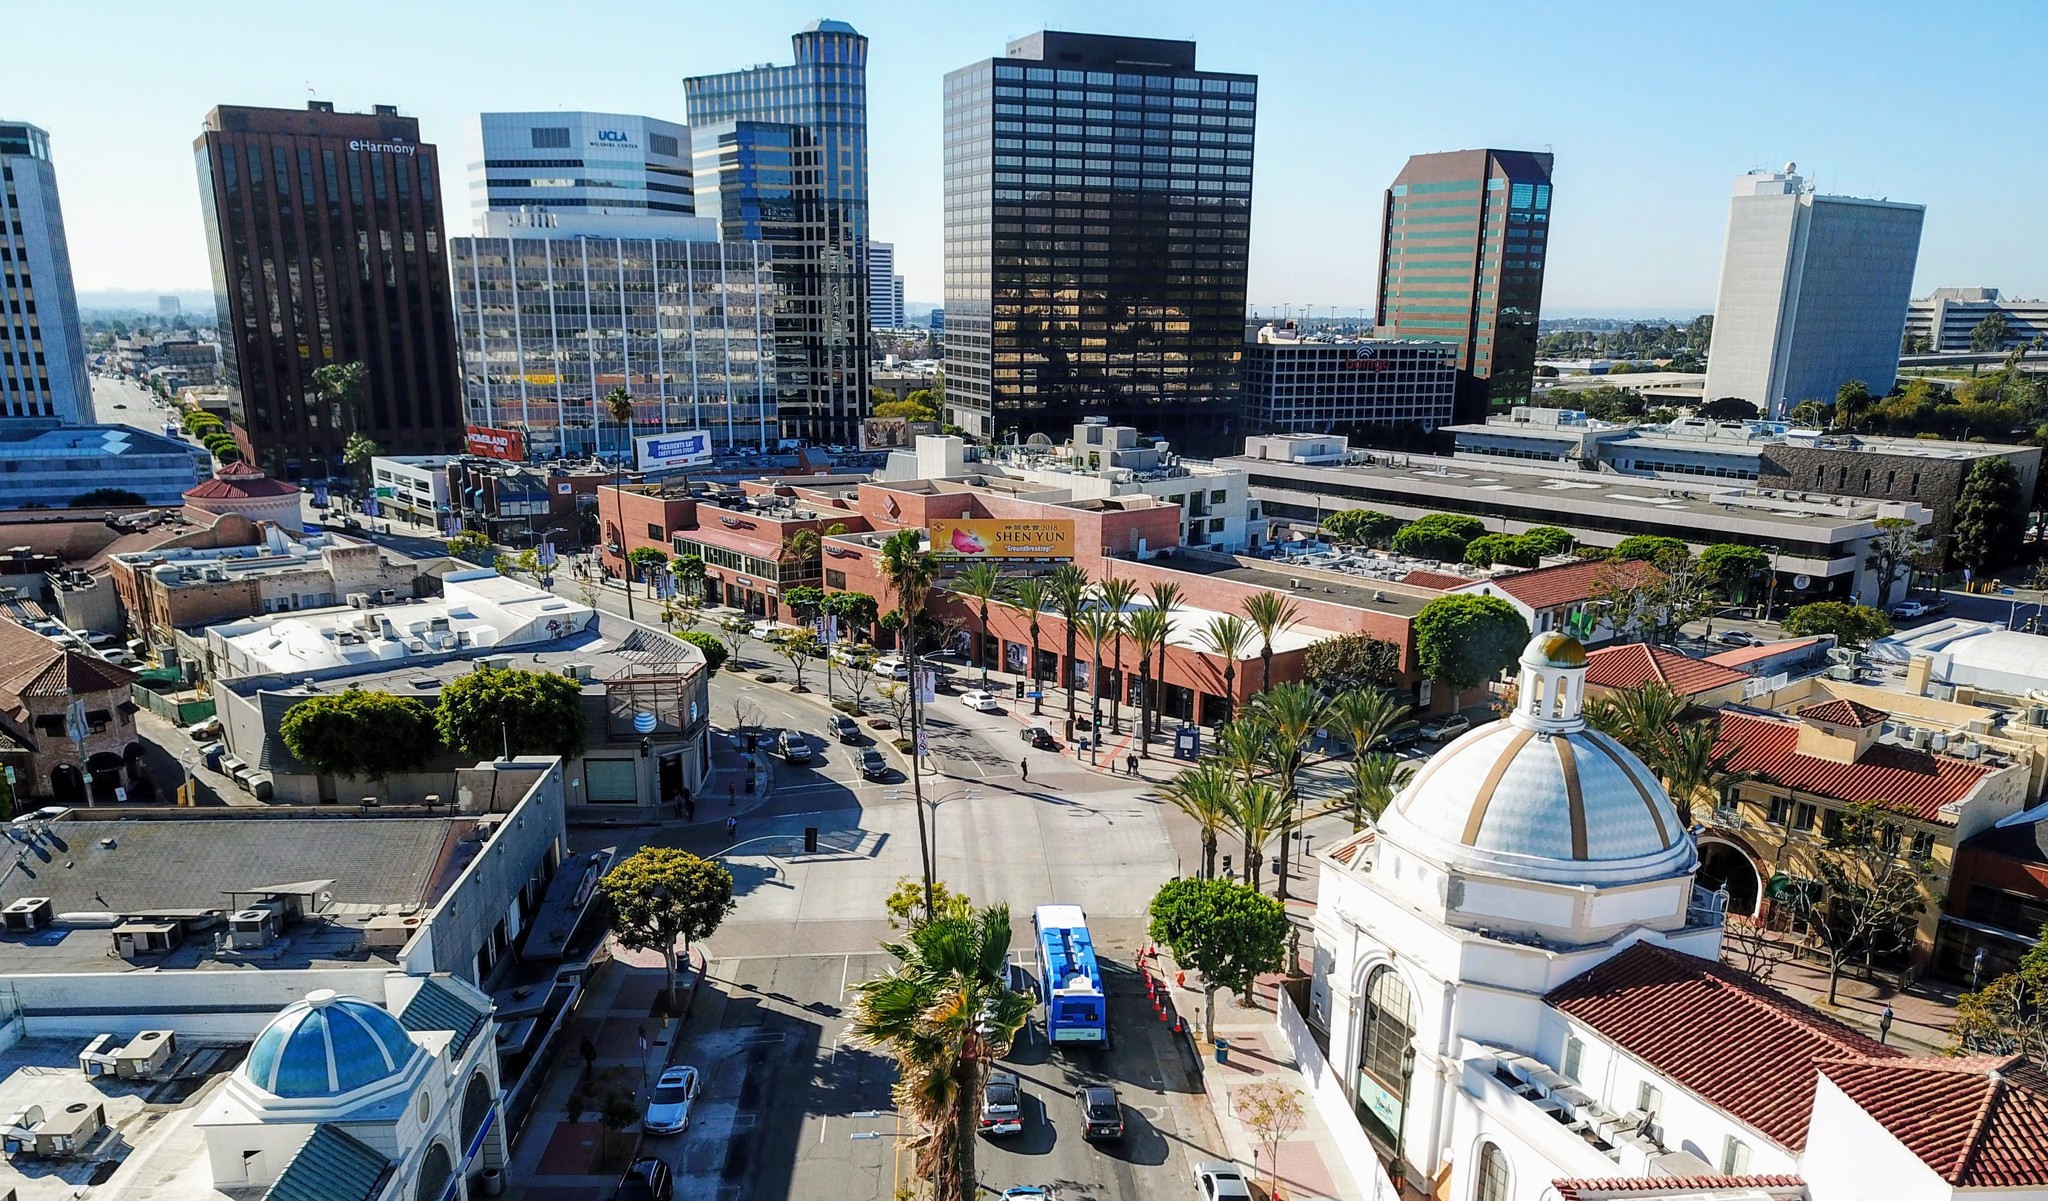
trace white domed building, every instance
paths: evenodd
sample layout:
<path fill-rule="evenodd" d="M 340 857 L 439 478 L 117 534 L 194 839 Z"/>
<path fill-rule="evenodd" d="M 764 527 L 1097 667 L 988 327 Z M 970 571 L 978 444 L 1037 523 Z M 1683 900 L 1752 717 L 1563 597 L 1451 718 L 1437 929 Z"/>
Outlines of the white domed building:
<path fill-rule="evenodd" d="M 339 1201 L 437 1201 L 468 1196 L 474 1174 L 505 1163 L 504 1135 L 497 1122 L 499 1089 L 488 998 L 460 979 L 445 975 L 422 977 L 393 973 L 387 980 L 388 1007 L 322 988 L 285 1008 L 257 1035 L 245 1058 L 194 1124 L 205 1133 L 215 1189 L 230 1192 L 261 1187 L 264 1196 L 318 1196 Z"/>
<path fill-rule="evenodd" d="M 1522 653 L 1515 712 L 1469 732 L 1435 754 L 1372 828 L 1323 850 L 1307 1014 L 1284 1005 L 1281 1024 L 1341 1155 L 1365 1196 L 1392 1198 L 1389 1175 L 1404 1175 L 1413 1191 L 1454 1201 L 1554 1201 L 1559 1198 L 1666 1197 L 1831 1201 L 1960 1196 L 1972 1190 L 1855 1098 L 1855 1088 L 1873 1095 L 1951 1087 L 1959 1077 L 1915 1070 L 1937 1061 L 1910 1059 L 1719 964 L 1725 896 L 1695 887 L 1696 847 L 1655 774 L 1622 745 L 1584 721 L 1585 651 L 1574 638 L 1539 633 Z M 2048 1196 L 2048 1150 L 1999 1178 L 2029 1198 Z M 2048 1092 L 2010 1072 L 2002 1079 L 2048 1132 Z M 1918 1177 L 1870 1150 L 1886 1140 L 1921 1168 Z"/>

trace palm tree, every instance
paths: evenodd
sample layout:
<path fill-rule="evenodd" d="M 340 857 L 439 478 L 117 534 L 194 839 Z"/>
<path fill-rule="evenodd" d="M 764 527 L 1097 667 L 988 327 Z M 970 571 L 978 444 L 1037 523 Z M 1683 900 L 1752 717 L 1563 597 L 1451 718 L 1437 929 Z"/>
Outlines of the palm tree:
<path fill-rule="evenodd" d="M 1072 742 L 1075 714 L 1074 666 L 1079 617 L 1088 604 L 1091 581 L 1085 570 L 1075 565 L 1067 564 L 1057 568 L 1046 577 L 1046 592 L 1051 605 L 1059 614 L 1065 628 L 1065 664 L 1063 672 L 1067 704 L 1065 739 Z"/>
<path fill-rule="evenodd" d="M 972 564 L 959 574 L 953 582 L 954 590 L 977 601 L 979 613 L 978 657 L 982 670 L 982 685 L 988 684 L 989 662 L 992 657 L 990 626 L 990 602 L 1003 591 L 1004 582 L 999 565 L 990 561 L 980 561 Z"/>
<path fill-rule="evenodd" d="M 1352 749 L 1354 759 L 1362 757 L 1376 749 L 1381 740 L 1412 723 L 1407 720 L 1412 707 L 1395 699 L 1392 694 L 1376 688 L 1362 688 L 1341 693 L 1330 702 L 1329 722 L 1340 730 Z"/>
<path fill-rule="evenodd" d="M 1102 650 L 1105 644 L 1115 638 L 1117 625 L 1113 614 L 1102 608 L 1090 608 L 1079 616 L 1080 630 L 1089 642 L 1091 654 L 1091 722 L 1095 727 L 1091 732 L 1096 745 L 1100 746 L 1101 734 L 1099 727 L 1100 700 L 1102 693 Z"/>
<path fill-rule="evenodd" d="M 1166 617 L 1164 632 L 1157 645 L 1158 667 L 1156 672 L 1160 693 L 1164 692 L 1167 651 L 1174 626 L 1172 611 L 1182 601 L 1183 591 L 1179 585 L 1170 582 L 1158 581 L 1149 586 L 1148 593 L 1152 606 Z M 1162 715 L 1161 707 L 1156 703 L 1151 706 L 1152 718 L 1151 737 L 1158 734 Z"/>
<path fill-rule="evenodd" d="M 1299 607 L 1290 599 L 1272 591 L 1263 591 L 1244 599 L 1240 607 L 1262 638 L 1262 692 L 1271 687 L 1271 664 L 1275 637 L 1297 624 L 1301 617 Z"/>
<path fill-rule="evenodd" d="M 1361 829 L 1367 820 L 1376 821 L 1393 799 L 1415 774 L 1398 756 L 1384 751 L 1359 755 L 1354 761 L 1352 771 L 1353 787 L 1350 802 L 1354 830 Z"/>
<path fill-rule="evenodd" d="M 919 530 L 905 528 L 892 533 L 882 544 L 879 558 L 880 570 L 897 596 L 897 613 L 903 617 L 902 653 L 908 671 L 907 710 L 911 725 L 908 736 L 912 741 L 909 772 L 913 802 L 917 815 L 928 919 L 936 916 L 935 909 L 931 847 L 921 787 L 921 757 L 917 743 L 920 732 L 917 620 L 939 568 L 936 557 L 926 550 Z"/>
<path fill-rule="evenodd" d="M 1138 743 L 1141 756 L 1149 759 L 1148 717 L 1154 702 L 1151 668 L 1153 649 L 1163 646 L 1170 631 L 1170 621 L 1163 612 L 1154 608 L 1142 608 L 1130 614 L 1127 622 L 1128 634 L 1136 650 L 1141 673 L 1141 693 L 1138 718 Z"/>
<path fill-rule="evenodd" d="M 1270 732 L 1266 723 L 1255 708 L 1218 729 L 1213 745 L 1216 759 L 1227 766 L 1243 786 L 1249 786 L 1264 771 L 1267 742 Z"/>
<path fill-rule="evenodd" d="M 1241 618 L 1229 615 L 1217 615 L 1196 635 L 1210 651 L 1223 659 L 1224 701 L 1224 721 L 1228 721 L 1235 710 L 1234 686 L 1237 661 L 1249 646 L 1253 636 L 1253 627 Z"/>
<path fill-rule="evenodd" d="M 1285 832 L 1297 820 L 1299 808 L 1298 773 L 1309 746 L 1317 731 L 1329 723 L 1330 703 L 1311 686 L 1298 682 L 1289 682 L 1264 691 L 1254 703 L 1270 730 L 1267 740 L 1267 761 L 1278 777 L 1280 790 L 1287 803 L 1287 819 L 1277 858 L 1276 897 L 1287 900 L 1287 869 L 1289 853 Z"/>
<path fill-rule="evenodd" d="M 1025 577 L 1017 582 L 1012 591 L 1011 604 L 1022 612 L 1027 619 L 1030 643 L 1028 671 L 1033 696 L 1033 716 L 1042 713 L 1042 692 L 1039 675 L 1039 652 L 1040 620 L 1049 599 L 1046 581 L 1039 577 Z"/>
<path fill-rule="evenodd" d="M 1639 686 L 1610 692 L 1586 704 L 1582 711 L 1589 724 L 1613 737 L 1654 767 L 1670 755 L 1670 740 L 1690 702 L 1663 684 L 1654 681 Z"/>
<path fill-rule="evenodd" d="M 1262 885 L 1261 867 L 1265 845 L 1276 836 L 1282 837 L 1283 851 L 1288 823 L 1289 804 L 1281 790 L 1261 780 L 1234 793 L 1230 810 L 1230 822 L 1242 835 L 1246 882 L 1257 891 Z"/>
<path fill-rule="evenodd" d="M 1237 788 L 1228 765 L 1212 759 L 1185 771 L 1167 783 L 1162 790 L 1166 800 L 1196 822 L 1201 830 L 1203 860 L 1200 878 L 1215 879 L 1219 832 L 1232 822 L 1231 807 Z"/>
<path fill-rule="evenodd" d="M 350 433 L 343 450 L 343 460 L 357 475 L 357 486 L 365 497 L 371 494 L 370 470 L 372 460 L 383 452 L 377 443 L 360 432 Z"/>
<path fill-rule="evenodd" d="M 1102 581 L 1096 588 L 1102 607 L 1111 614 L 1114 624 L 1114 667 L 1117 680 L 1117 693 L 1112 695 L 1111 714 L 1113 733 L 1120 733 L 1120 715 L 1119 708 L 1122 698 L 1128 691 L 1123 671 L 1123 636 L 1128 630 L 1129 617 L 1127 610 L 1136 592 L 1136 585 L 1131 581 L 1113 576 Z"/>
<path fill-rule="evenodd" d="M 623 513 L 623 496 L 622 473 L 625 456 L 623 451 L 614 465 L 613 483 L 618 512 L 619 552 L 622 562 L 622 581 L 625 585 L 628 619 L 633 621 L 633 594 L 630 562 L 627 558 L 627 541 Z M 607 415 L 620 428 L 622 448 L 629 433 L 633 416 L 633 406 L 630 394 L 624 386 L 614 388 L 603 397 L 601 402 Z"/>
<path fill-rule="evenodd" d="M 1737 746 L 1716 754 L 1719 735 L 1717 720 L 1708 719 L 1679 726 L 1668 738 L 1667 753 L 1662 760 L 1651 765 L 1662 776 L 1682 823 L 1690 828 L 1694 821 L 1694 801 L 1708 795 L 1721 796 L 1729 786 L 1756 778 L 1755 773 L 1734 770 L 1729 765 L 1740 751 Z"/>
<path fill-rule="evenodd" d="M 1031 999 L 1008 988 L 1007 953 L 1012 939 L 1008 907 L 1000 905 L 976 911 L 953 907 L 913 925 L 904 939 L 883 946 L 899 962 L 888 972 L 857 984 L 851 1034 L 858 1045 L 888 1051 L 897 1061 L 899 1078 L 892 1091 L 900 1111 L 917 1129 L 906 1145 L 915 1150 L 915 1173 L 931 1185 L 933 1201 L 970 1201 L 974 1195 L 979 1101 L 989 1064 L 1004 1055 L 1030 1015 Z"/>

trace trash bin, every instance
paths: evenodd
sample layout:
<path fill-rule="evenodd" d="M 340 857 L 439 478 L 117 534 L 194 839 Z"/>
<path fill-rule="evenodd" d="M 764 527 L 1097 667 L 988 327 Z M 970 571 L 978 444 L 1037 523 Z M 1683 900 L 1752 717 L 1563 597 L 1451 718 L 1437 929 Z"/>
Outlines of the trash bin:
<path fill-rule="evenodd" d="M 1091 743 L 1089 737 L 1085 736 L 1078 737 L 1078 749 L 1084 751 L 1089 750 Z"/>
<path fill-rule="evenodd" d="M 1214 1048 L 1214 1056 L 1216 1064 L 1228 1064 L 1229 1042 L 1224 1039 L 1217 1039 Z"/>
<path fill-rule="evenodd" d="M 496 1197 L 502 1195 L 504 1188 L 504 1177 L 502 1169 L 494 1168 L 486 1168 L 480 1175 L 481 1190 L 485 1196 Z"/>

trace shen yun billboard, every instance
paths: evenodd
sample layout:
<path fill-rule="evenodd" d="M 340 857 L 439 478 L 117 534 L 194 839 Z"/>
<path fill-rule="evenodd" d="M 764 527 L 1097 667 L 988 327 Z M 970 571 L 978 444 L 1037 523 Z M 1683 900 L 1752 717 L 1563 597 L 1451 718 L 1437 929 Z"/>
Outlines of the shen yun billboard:
<path fill-rule="evenodd" d="M 1024 520 L 998 519 L 933 520 L 929 531 L 931 550 L 942 559 L 957 561 L 993 560 L 1008 561 L 1064 562 L 1073 559 L 1074 521 L 1070 519 Z"/>

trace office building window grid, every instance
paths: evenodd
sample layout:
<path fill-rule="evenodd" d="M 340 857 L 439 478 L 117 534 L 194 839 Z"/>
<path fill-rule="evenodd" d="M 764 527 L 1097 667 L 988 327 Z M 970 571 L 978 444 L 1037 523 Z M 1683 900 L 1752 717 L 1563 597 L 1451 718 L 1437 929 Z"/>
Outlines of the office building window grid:
<path fill-rule="evenodd" d="M 1456 387 L 1455 348 L 1449 344 L 1368 343 L 1247 343 L 1241 383 L 1246 433 L 1321 433 L 1382 426 L 1418 426 L 1428 431 L 1451 421 Z"/>

